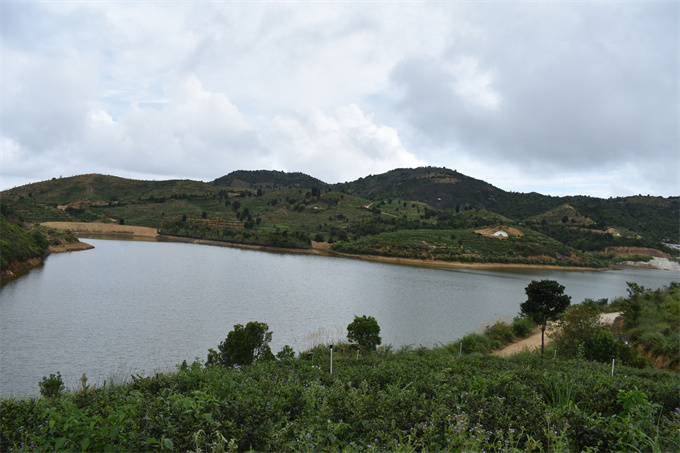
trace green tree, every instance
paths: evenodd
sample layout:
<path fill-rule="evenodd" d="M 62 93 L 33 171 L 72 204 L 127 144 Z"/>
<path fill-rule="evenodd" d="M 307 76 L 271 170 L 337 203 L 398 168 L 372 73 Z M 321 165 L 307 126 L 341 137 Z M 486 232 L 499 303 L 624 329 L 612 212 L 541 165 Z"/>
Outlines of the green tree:
<path fill-rule="evenodd" d="M 269 345 L 272 338 L 272 332 L 268 331 L 269 327 L 264 323 L 254 321 L 248 323 L 245 327 L 240 324 L 234 325 L 234 329 L 229 333 L 227 337 L 219 346 L 219 354 L 214 351 L 209 352 L 208 363 L 213 363 L 218 362 L 225 366 L 240 365 L 248 365 L 260 361 L 270 360 L 274 357 Z"/>
<path fill-rule="evenodd" d="M 571 300 L 570 296 L 564 294 L 564 286 L 553 280 L 544 280 L 538 281 L 534 280 L 524 289 L 528 299 L 520 305 L 522 315 L 531 317 L 536 324 L 540 326 L 541 330 L 541 351 L 542 357 L 544 352 L 544 339 L 547 322 L 554 319 L 568 308 Z"/>
<path fill-rule="evenodd" d="M 375 318 L 371 316 L 367 317 L 366 315 L 359 317 L 355 315 L 354 321 L 347 326 L 348 333 L 347 337 L 350 342 L 358 343 L 362 347 L 368 350 L 375 351 L 377 346 L 381 344 L 380 328 Z"/>
<path fill-rule="evenodd" d="M 599 312 L 591 306 L 580 304 L 569 307 L 565 312 L 563 317 L 547 335 L 553 339 L 553 344 L 560 353 L 568 357 L 578 357 L 579 351 L 583 352 L 585 342 L 598 336 L 602 331 L 607 330 L 605 326 L 600 320 Z"/>

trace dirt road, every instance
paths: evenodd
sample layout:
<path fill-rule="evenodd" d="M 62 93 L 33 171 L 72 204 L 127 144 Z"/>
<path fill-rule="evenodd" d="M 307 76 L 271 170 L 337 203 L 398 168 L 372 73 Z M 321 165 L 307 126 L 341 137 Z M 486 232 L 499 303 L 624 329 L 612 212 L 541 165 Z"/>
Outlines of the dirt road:
<path fill-rule="evenodd" d="M 530 336 L 517 342 L 511 344 L 500 350 L 492 352 L 492 355 L 501 356 L 507 356 L 519 353 L 526 350 L 530 352 L 540 351 L 541 343 L 541 332 L 538 326 Z M 622 315 L 621 311 L 612 313 L 604 313 L 600 315 L 600 319 L 603 323 L 611 325 L 617 317 Z M 548 345 L 551 340 L 546 334 L 545 339 L 545 344 Z M 548 326 L 547 331 L 550 327 L 550 322 Z"/>

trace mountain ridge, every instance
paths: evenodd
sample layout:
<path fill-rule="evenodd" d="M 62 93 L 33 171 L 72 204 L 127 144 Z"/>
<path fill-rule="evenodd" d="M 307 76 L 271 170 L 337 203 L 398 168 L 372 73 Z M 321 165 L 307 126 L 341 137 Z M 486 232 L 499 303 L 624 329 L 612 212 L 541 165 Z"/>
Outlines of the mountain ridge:
<path fill-rule="evenodd" d="M 188 180 L 143 181 L 96 174 L 88 174 L 33 183 L 1 192 L 1 201 L 27 223 L 52 221 L 121 223 L 155 228 L 165 234 L 246 244 L 309 248 L 312 241 L 325 242 L 335 250 L 353 254 L 375 254 L 423 259 L 514 261 L 518 260 L 587 262 L 593 260 L 582 253 L 600 253 L 595 261 L 613 259 L 604 252 L 609 247 L 652 247 L 670 253 L 663 242 L 680 243 L 678 227 L 680 197 L 625 197 L 610 199 L 582 196 L 554 197 L 533 192 L 525 194 L 505 191 L 486 182 L 446 168 L 422 167 L 396 169 L 377 175 L 369 175 L 351 182 L 329 184 L 304 173 L 266 170 L 237 170 L 208 182 Z M 506 241 L 480 240 L 478 231 L 507 229 L 518 228 L 523 233 Z"/>

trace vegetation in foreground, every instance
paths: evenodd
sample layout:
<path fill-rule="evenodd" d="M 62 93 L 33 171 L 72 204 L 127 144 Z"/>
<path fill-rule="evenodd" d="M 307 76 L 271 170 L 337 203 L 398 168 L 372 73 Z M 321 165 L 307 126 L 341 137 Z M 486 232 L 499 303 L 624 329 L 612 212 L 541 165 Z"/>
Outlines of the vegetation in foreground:
<path fill-rule="evenodd" d="M 329 348 L 320 346 L 299 358 L 262 362 L 247 366 L 207 366 L 198 361 L 171 374 L 135 378 L 125 385 L 88 389 L 51 398 L 0 401 L 1 451 L 67 450 L 72 451 L 307 451 L 316 449 L 330 451 L 426 451 L 443 449 L 454 451 L 677 451 L 680 446 L 680 400 L 677 374 L 651 369 L 619 368 L 612 377 L 610 365 L 580 360 L 542 360 L 536 354 L 503 358 L 474 354 L 458 357 L 458 350 L 447 348 L 405 350 L 356 356 L 352 347 L 335 348 L 333 374 L 329 374 Z"/>
<path fill-rule="evenodd" d="M 311 451 L 540 451 L 678 451 L 680 447 L 680 375 L 650 367 L 650 361 L 637 360 L 634 367 L 618 365 L 614 373 L 608 354 L 586 359 L 585 351 L 618 354 L 631 347 L 615 341 L 602 325 L 582 323 L 598 308 L 624 307 L 628 316 L 638 310 L 636 321 L 628 325 L 628 332 L 643 332 L 650 323 L 669 322 L 669 331 L 678 330 L 678 320 L 665 320 L 680 291 L 678 283 L 653 292 L 629 283 L 630 298 L 613 301 L 590 301 L 570 307 L 562 319 L 561 343 L 575 359 L 549 359 L 529 352 L 505 359 L 480 353 L 482 346 L 493 349 L 533 330 L 531 318 L 516 318 L 511 324 L 500 320 L 483 333 L 468 335 L 458 343 L 435 348 L 375 348 L 380 343 L 379 328 L 374 317 L 357 317 L 348 326 L 348 337 L 353 344 L 319 345 L 295 357 L 287 346 L 275 358 L 268 346 L 272 336 L 266 323 L 253 322 L 235 326 L 217 351 L 209 350 L 208 361 L 179 366 L 177 372 L 146 377 L 134 376 L 127 384 L 90 388 L 84 375 L 81 390 L 65 394 L 59 373 L 39 382 L 43 399 L 0 400 L 0 450 L 5 451 Z M 550 281 L 532 282 L 533 286 L 548 286 Z M 611 350 L 609 339 L 620 346 Z"/>

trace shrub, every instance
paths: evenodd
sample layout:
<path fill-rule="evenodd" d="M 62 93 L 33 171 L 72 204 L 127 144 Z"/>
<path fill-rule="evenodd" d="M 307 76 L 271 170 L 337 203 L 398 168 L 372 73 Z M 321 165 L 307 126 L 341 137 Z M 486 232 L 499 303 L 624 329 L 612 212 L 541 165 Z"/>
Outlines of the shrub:
<path fill-rule="evenodd" d="M 601 330 L 596 334 L 588 337 L 584 340 L 582 349 L 585 359 L 603 362 L 609 362 L 613 359 L 618 358 L 619 352 L 619 343 L 614 338 L 612 333 L 607 330 Z"/>
<path fill-rule="evenodd" d="M 515 337 L 513 331 L 512 326 L 508 324 L 504 321 L 498 321 L 488 328 L 486 333 L 490 338 L 493 343 L 499 343 L 499 346 L 505 344 L 511 343 Z"/>
<path fill-rule="evenodd" d="M 530 335 L 533 331 L 535 327 L 534 322 L 530 318 L 526 317 L 515 317 L 513 320 L 511 327 L 512 327 L 512 332 L 518 337 L 526 337 Z"/>
<path fill-rule="evenodd" d="M 467 354 L 478 352 L 481 353 L 488 353 L 491 349 L 491 341 L 488 336 L 476 333 L 471 333 L 464 336 L 461 341 L 462 343 L 462 351 Z"/>
<path fill-rule="evenodd" d="M 660 354 L 664 352 L 666 344 L 666 339 L 661 332 L 644 332 L 640 338 L 640 342 L 645 345 L 645 349 L 646 349 L 654 353 Z"/>
<path fill-rule="evenodd" d="M 57 372 L 56 377 L 54 374 L 50 374 L 49 378 L 43 376 L 42 380 L 39 383 L 40 392 L 43 397 L 52 398 L 56 398 L 63 392 L 65 388 L 60 372 Z"/>
<path fill-rule="evenodd" d="M 209 350 L 208 363 L 211 364 L 217 362 L 225 366 L 240 365 L 248 365 L 258 361 L 270 360 L 274 357 L 269 346 L 272 336 L 272 332 L 268 331 L 268 324 L 259 322 L 249 322 L 245 327 L 240 324 L 234 325 L 234 329 L 229 333 L 227 337 L 219 346 L 219 353 L 213 350 Z"/>
<path fill-rule="evenodd" d="M 275 355 L 281 360 L 287 359 L 291 359 L 295 358 L 295 351 L 288 345 L 284 345 L 284 346 L 281 351 L 280 351 Z"/>
<path fill-rule="evenodd" d="M 553 338 L 553 344 L 560 353 L 568 357 L 576 357 L 584 342 L 588 339 L 597 337 L 605 328 L 600 321 L 598 311 L 588 306 L 580 304 L 570 307 L 564 314 L 563 319 L 558 322 L 555 329 L 551 330 L 549 336 Z M 593 348 L 597 347 L 593 344 Z"/>
<path fill-rule="evenodd" d="M 358 343 L 361 347 L 375 352 L 377 345 L 381 345 L 380 328 L 374 317 L 365 315 L 361 317 L 355 316 L 354 321 L 347 326 L 348 333 L 347 337 L 350 342 Z"/>

